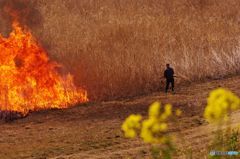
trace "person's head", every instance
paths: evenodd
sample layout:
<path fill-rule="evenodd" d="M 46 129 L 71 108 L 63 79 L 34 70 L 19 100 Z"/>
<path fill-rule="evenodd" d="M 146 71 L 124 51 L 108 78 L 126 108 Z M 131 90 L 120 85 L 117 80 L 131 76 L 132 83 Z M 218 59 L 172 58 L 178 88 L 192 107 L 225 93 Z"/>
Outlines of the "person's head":
<path fill-rule="evenodd" d="M 166 67 L 169 68 L 170 68 L 170 64 L 166 64 Z"/>

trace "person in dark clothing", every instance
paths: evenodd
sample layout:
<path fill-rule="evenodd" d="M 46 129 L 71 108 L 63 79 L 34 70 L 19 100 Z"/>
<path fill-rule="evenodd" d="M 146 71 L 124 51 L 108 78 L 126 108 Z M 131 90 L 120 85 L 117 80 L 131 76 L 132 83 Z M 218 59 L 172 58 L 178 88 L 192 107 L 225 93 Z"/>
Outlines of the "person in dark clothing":
<path fill-rule="evenodd" d="M 166 78 L 166 83 L 165 92 L 166 94 L 169 88 L 170 83 L 171 84 L 172 92 L 174 92 L 174 72 L 173 68 L 170 67 L 170 64 L 167 64 L 166 67 L 167 67 L 164 73 L 164 77 Z"/>

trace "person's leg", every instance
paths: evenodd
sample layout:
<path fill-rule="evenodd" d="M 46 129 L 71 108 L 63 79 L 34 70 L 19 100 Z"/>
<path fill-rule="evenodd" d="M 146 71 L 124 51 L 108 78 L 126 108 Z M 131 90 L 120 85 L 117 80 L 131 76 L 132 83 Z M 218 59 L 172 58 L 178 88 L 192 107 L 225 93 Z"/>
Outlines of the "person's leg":
<path fill-rule="evenodd" d="M 171 83 L 172 89 L 173 93 L 174 91 L 174 78 Z"/>
<path fill-rule="evenodd" d="M 169 88 L 169 84 L 170 84 L 169 80 L 166 80 L 166 83 L 165 92 L 166 94 Z"/>

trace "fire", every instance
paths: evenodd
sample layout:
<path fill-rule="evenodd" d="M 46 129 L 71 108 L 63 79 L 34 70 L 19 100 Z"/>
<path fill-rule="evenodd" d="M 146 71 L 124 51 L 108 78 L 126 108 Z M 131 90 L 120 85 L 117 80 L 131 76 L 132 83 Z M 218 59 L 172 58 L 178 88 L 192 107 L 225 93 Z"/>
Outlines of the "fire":
<path fill-rule="evenodd" d="M 73 78 L 70 74 L 64 77 L 59 74 L 55 69 L 60 66 L 55 62 L 51 62 L 43 48 L 40 47 L 30 32 L 21 28 L 18 22 L 13 22 L 13 29 L 8 38 L 4 38 L 0 33 L 0 111 L 9 111 L 18 112 L 25 115 L 30 111 L 34 111 L 43 109 L 58 108 L 66 108 L 72 105 L 88 101 L 86 90 L 74 87 Z"/>

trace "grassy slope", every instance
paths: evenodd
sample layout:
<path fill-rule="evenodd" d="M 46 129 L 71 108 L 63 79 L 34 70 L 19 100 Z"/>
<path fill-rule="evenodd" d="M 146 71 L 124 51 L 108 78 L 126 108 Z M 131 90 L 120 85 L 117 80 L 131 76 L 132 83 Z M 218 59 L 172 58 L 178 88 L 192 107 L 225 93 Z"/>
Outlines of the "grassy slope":
<path fill-rule="evenodd" d="M 178 142 L 178 146 L 187 149 L 192 147 L 194 153 L 194 158 L 202 158 L 202 154 L 206 154 L 204 148 L 211 137 L 212 127 L 205 122 L 201 116 L 209 91 L 220 86 L 225 87 L 240 95 L 240 77 L 238 76 L 223 80 L 218 80 L 202 83 L 197 83 L 181 86 L 177 91 L 177 95 L 170 95 L 166 96 L 162 93 L 157 92 L 146 96 L 140 96 L 135 98 L 109 102 L 95 103 L 80 106 L 65 110 L 47 110 L 30 114 L 27 118 L 9 123 L 0 123 L 1 128 L 0 139 L 0 159 L 11 159 L 15 158 L 20 159 L 32 158 L 37 159 L 54 157 L 60 159 L 71 158 L 75 159 L 86 158 L 125 158 L 129 157 L 138 158 L 148 158 L 148 146 L 137 140 L 130 141 L 123 138 L 120 128 L 120 126 L 125 117 L 132 113 L 137 113 L 146 114 L 149 104 L 154 101 L 159 100 L 165 103 L 171 102 L 175 108 L 181 108 L 184 113 L 178 124 L 171 124 L 171 132 L 180 132 L 186 139 L 184 143 Z M 235 122 L 239 122 L 239 112 L 234 117 Z M 180 152 L 178 156 L 183 156 Z"/>

